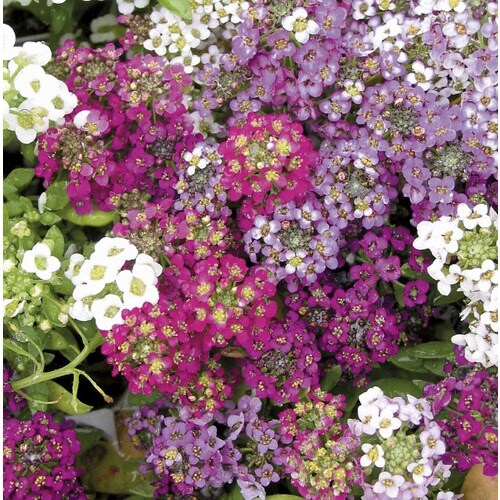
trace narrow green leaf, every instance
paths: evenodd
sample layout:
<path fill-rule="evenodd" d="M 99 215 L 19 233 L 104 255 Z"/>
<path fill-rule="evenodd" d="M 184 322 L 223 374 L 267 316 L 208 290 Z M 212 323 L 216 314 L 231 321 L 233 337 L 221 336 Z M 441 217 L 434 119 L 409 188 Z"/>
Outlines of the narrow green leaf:
<path fill-rule="evenodd" d="M 373 387 L 377 386 L 383 391 L 386 396 L 393 397 L 399 396 L 404 397 L 409 394 L 410 394 L 416 397 L 421 397 L 421 390 L 411 381 L 406 379 L 394 378 L 389 379 L 380 379 L 372 382 L 368 387 Z"/>
<path fill-rule="evenodd" d="M 341 366 L 337 366 L 330 368 L 325 374 L 321 383 L 321 389 L 326 392 L 330 392 L 338 383 L 342 374 Z"/>
<path fill-rule="evenodd" d="M 405 370 L 411 371 L 419 373 L 427 373 L 423 366 L 423 362 L 421 359 L 417 359 L 411 355 L 411 350 L 407 347 L 402 347 L 397 354 L 388 358 L 389 361 L 396 366 Z"/>
<path fill-rule="evenodd" d="M 410 348 L 412 356 L 416 358 L 428 359 L 445 358 L 454 359 L 454 344 L 450 342 L 442 341 L 433 341 L 417 345 Z"/>
<path fill-rule="evenodd" d="M 92 409 L 92 407 L 83 403 L 77 399 L 74 399 L 72 394 L 60 385 L 53 381 L 47 381 L 48 397 L 52 400 L 57 400 L 55 407 L 61 411 L 69 415 L 75 415 L 87 413 Z"/>
<path fill-rule="evenodd" d="M 34 176 L 34 172 L 33 168 L 17 168 L 11 172 L 6 178 L 4 182 L 14 187 L 19 191 L 23 190 L 29 185 L 32 180 Z"/>
<path fill-rule="evenodd" d="M 393 281 L 392 284 L 394 291 L 395 297 L 400 307 L 404 308 L 405 306 L 403 299 L 405 286 L 398 281 Z"/>
<path fill-rule="evenodd" d="M 192 20 L 192 10 L 191 5 L 189 0 L 158 0 L 159 3 L 172 12 L 180 16 L 184 20 L 188 22 Z"/>
<path fill-rule="evenodd" d="M 56 212 L 65 220 L 79 226 L 100 227 L 106 226 L 113 221 L 115 215 L 114 211 L 107 212 L 96 210 L 89 214 L 80 215 L 76 213 L 74 207 L 69 206 L 60 211 Z"/>
<path fill-rule="evenodd" d="M 434 298 L 433 303 L 434 305 L 438 306 L 442 305 L 446 305 L 454 303 L 464 299 L 463 293 L 458 291 L 456 286 L 452 288 L 452 289 L 449 295 L 446 296 L 438 294 L 436 298 Z"/>
<path fill-rule="evenodd" d="M 443 369 L 447 361 L 446 361 L 442 359 L 424 359 L 423 364 L 424 368 L 428 370 L 430 372 L 441 377 L 445 376 L 444 375 Z"/>
<path fill-rule="evenodd" d="M 46 191 L 47 197 L 45 207 L 50 210 L 60 210 L 64 208 L 69 202 L 69 198 L 66 191 L 66 187 L 67 183 L 64 181 L 58 181 L 51 184 Z"/>
<path fill-rule="evenodd" d="M 49 244 L 52 250 L 52 254 L 59 259 L 62 259 L 64 254 L 64 249 L 65 243 L 63 234 L 57 226 L 51 226 L 47 232 L 44 239 L 52 241 L 52 245 Z"/>

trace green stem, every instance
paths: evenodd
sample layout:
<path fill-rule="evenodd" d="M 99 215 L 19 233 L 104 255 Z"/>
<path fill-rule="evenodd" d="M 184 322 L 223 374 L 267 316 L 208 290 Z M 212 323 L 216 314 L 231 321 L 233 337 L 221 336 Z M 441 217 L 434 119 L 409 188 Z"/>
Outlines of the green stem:
<path fill-rule="evenodd" d="M 12 383 L 12 388 L 17 391 L 18 391 L 31 385 L 72 374 L 75 368 L 92 353 L 95 349 L 101 345 L 104 339 L 99 332 L 87 345 L 86 344 L 78 356 L 66 366 L 49 372 L 33 375 Z"/>

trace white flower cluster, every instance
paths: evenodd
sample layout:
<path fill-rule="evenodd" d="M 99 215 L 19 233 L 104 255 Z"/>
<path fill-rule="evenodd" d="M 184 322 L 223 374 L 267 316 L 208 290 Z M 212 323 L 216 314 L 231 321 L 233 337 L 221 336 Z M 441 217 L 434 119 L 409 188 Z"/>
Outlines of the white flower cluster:
<path fill-rule="evenodd" d="M 465 204 L 460 204 L 457 208 L 457 217 L 444 216 L 435 222 L 427 221 L 420 222 L 417 227 L 418 235 L 413 244 L 416 249 L 430 250 L 435 259 L 427 270 L 429 276 L 436 280 L 439 292 L 446 296 L 450 294 L 452 287 L 458 285 L 457 291 L 462 292 L 466 298 L 466 306 L 462 313 L 462 319 L 469 319 L 470 334 L 452 336 L 452 340 L 455 344 L 465 346 L 464 355 L 468 361 L 480 363 L 485 367 L 498 366 L 498 356 L 496 347 L 498 340 L 498 284 L 499 280 L 497 240 L 498 236 L 498 217 L 496 212 L 483 204 L 470 208 Z"/>
<path fill-rule="evenodd" d="M 239 15 L 249 4 L 240 0 L 216 0 L 209 2 L 201 0 L 196 0 L 191 22 L 187 23 L 164 7 L 158 6 L 151 12 L 150 19 L 156 26 L 149 31 L 149 38 L 144 41 L 143 45 L 148 51 L 153 51 L 161 57 L 167 54 L 172 64 L 183 64 L 185 73 L 191 73 L 202 63 L 218 64 L 220 53 L 215 43 L 216 39 L 213 33 L 216 29 L 223 26 L 230 28 L 243 21 Z"/>
<path fill-rule="evenodd" d="M 65 115 L 73 111 L 77 104 L 77 97 L 70 92 L 65 84 L 53 76 L 46 73 L 43 68 L 50 60 L 52 56 L 49 47 L 41 42 L 25 42 L 22 47 L 15 47 L 15 34 L 11 27 L 3 24 L 3 112 L 4 128 L 14 132 L 21 143 L 28 144 L 34 141 L 39 133 L 45 132 L 52 124 L 59 125 L 63 123 Z"/>
<path fill-rule="evenodd" d="M 73 295 L 74 302 L 70 309 L 70 316 L 81 321 L 88 321 L 94 318 L 97 326 L 101 330 L 110 330 L 115 324 L 124 324 L 121 313 L 125 309 L 130 309 L 142 306 L 146 301 L 154 305 L 159 301 L 159 294 L 156 285 L 162 272 L 162 267 L 146 254 L 139 254 L 137 248 L 126 239 L 106 237 L 96 243 L 94 251 L 88 259 L 77 252 L 70 257 L 69 269 L 65 272 L 66 277 L 76 286 Z"/>
<path fill-rule="evenodd" d="M 424 399 L 418 399 L 410 395 L 404 399 L 400 397 L 388 398 L 379 387 L 374 387 L 359 396 L 358 420 L 349 419 L 348 424 L 353 433 L 363 441 L 361 448 L 363 454 L 359 463 L 365 470 L 365 477 L 374 477 L 373 484 L 367 483 L 362 485 L 364 492 L 363 498 L 377 500 L 396 499 L 421 499 L 434 498 L 433 494 L 444 484 L 444 480 L 450 476 L 450 466 L 444 465 L 439 457 L 445 453 L 445 443 L 441 436 L 441 428 L 433 419 L 433 414 L 429 403 Z M 451 492 L 438 498 L 447 499 L 457 498 Z"/>

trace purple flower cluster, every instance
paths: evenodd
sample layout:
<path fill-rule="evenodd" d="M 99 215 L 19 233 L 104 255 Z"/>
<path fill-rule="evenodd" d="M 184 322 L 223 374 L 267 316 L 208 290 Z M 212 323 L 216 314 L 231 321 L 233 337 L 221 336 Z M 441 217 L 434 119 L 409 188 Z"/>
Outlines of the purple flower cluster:
<path fill-rule="evenodd" d="M 449 365 L 445 367 L 447 375 L 445 379 L 435 384 L 430 384 L 425 387 L 424 394 L 431 399 L 433 412 L 437 414 L 443 410 L 448 410 L 449 417 L 438 421 L 441 426 L 447 449 L 442 458 L 444 463 L 452 465 L 460 471 L 466 471 L 476 464 L 484 464 L 484 474 L 491 476 L 497 475 L 498 463 L 498 383 L 496 374 L 477 365 L 473 365 L 464 360 L 456 366 Z"/>
<path fill-rule="evenodd" d="M 38 162 L 35 173 L 44 179 L 45 186 L 56 181 L 68 181 L 67 192 L 71 203 L 79 214 L 91 212 L 95 206 L 103 210 L 110 210 L 117 206 L 124 195 L 135 189 L 148 194 L 151 199 L 158 200 L 172 195 L 174 180 L 170 180 L 173 171 L 167 165 L 174 152 L 175 143 L 194 129 L 182 101 L 184 87 L 191 83 L 181 66 L 169 66 L 164 58 L 146 56 L 120 61 L 124 49 L 108 44 L 103 49 L 77 48 L 69 39 L 59 50 L 55 65 L 69 70 L 67 85 L 77 96 L 80 103 L 62 127 L 50 130 L 40 138 Z"/>
<path fill-rule="evenodd" d="M 84 500 L 86 496 L 78 481 L 80 471 L 75 468 L 75 457 L 80 448 L 75 432 L 64 425 L 56 423 L 51 414 L 37 411 L 30 420 L 21 421 L 14 417 L 9 418 L 4 421 L 4 495 L 8 498 L 23 498 L 46 499 L 57 497 L 78 500 Z"/>
<path fill-rule="evenodd" d="M 260 398 L 268 398 L 278 403 L 298 401 L 301 391 L 317 387 L 319 379 L 319 370 L 318 365 L 321 355 L 316 345 L 315 337 L 306 324 L 295 312 L 290 311 L 283 322 L 274 321 L 267 328 L 255 330 L 250 342 L 242 345 L 246 350 L 248 357 L 242 361 L 242 376 L 249 387 L 255 389 L 256 395 Z"/>
<path fill-rule="evenodd" d="M 175 407 L 165 400 L 158 400 L 152 408 L 144 407 L 136 411 L 127 422 L 128 431 L 135 445 L 145 449 L 145 463 L 142 468 L 146 471 L 152 469 L 158 478 L 155 484 L 157 496 L 170 492 L 182 495 L 189 495 L 199 489 L 209 495 L 237 479 L 245 498 L 250 499 L 254 491 L 261 492 L 272 482 L 278 481 L 280 476 L 277 472 L 280 460 L 282 441 L 280 435 L 274 430 L 280 422 L 276 420 L 268 422 L 259 418 L 258 414 L 262 406 L 261 400 L 244 395 L 239 401 L 237 407 L 229 401 L 223 411 L 204 413 L 196 417 L 186 408 Z M 245 450 L 235 444 L 245 440 Z"/>

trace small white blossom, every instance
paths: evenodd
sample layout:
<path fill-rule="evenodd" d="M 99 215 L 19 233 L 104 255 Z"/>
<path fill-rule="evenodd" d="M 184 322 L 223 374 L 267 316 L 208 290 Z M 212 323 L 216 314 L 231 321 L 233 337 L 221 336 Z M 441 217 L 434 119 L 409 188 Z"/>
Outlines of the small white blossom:
<path fill-rule="evenodd" d="M 111 330 L 114 325 L 119 325 L 124 323 L 121 313 L 124 305 L 119 296 L 112 294 L 108 294 L 103 298 L 94 301 L 91 306 L 91 311 L 96 321 L 96 326 L 101 330 Z"/>
<path fill-rule="evenodd" d="M 413 479 L 416 484 L 420 485 L 424 483 L 428 477 L 432 475 L 432 469 L 429 465 L 429 461 L 427 458 L 423 458 L 416 463 L 412 463 L 407 466 L 407 470 L 412 474 Z"/>
<path fill-rule="evenodd" d="M 298 42 L 304 44 L 309 40 L 310 36 L 319 33 L 319 26 L 315 21 L 308 19 L 308 12 L 302 7 L 300 7 L 295 9 L 291 15 L 285 17 L 282 21 L 282 25 L 285 30 L 293 33 Z"/>
<path fill-rule="evenodd" d="M 362 445 L 362 450 L 365 454 L 361 457 L 360 462 L 361 467 L 369 467 L 372 463 L 377 467 L 381 468 L 385 465 L 384 452 L 380 445 L 374 445 L 366 443 Z"/>
<path fill-rule="evenodd" d="M 105 263 L 111 265 L 117 269 L 121 268 L 126 261 L 134 260 L 138 255 L 138 249 L 130 241 L 124 238 L 116 237 L 105 237 L 95 244 L 94 252 L 90 259 L 97 260 L 104 259 Z"/>
<path fill-rule="evenodd" d="M 146 301 L 154 305 L 158 302 L 159 298 L 158 290 L 155 286 L 157 282 L 154 270 L 149 265 L 135 265 L 132 271 L 126 270 L 122 271 L 117 275 L 116 280 L 118 287 L 123 293 L 124 308 L 141 307 Z"/>
<path fill-rule="evenodd" d="M 373 487 L 373 491 L 378 494 L 384 494 L 390 498 L 397 498 L 398 496 L 399 489 L 405 482 L 404 476 L 398 475 L 392 475 L 388 472 L 381 472 L 378 478 L 378 480 Z"/>
<path fill-rule="evenodd" d="M 51 255 L 51 250 L 45 243 L 37 243 L 32 249 L 25 252 L 21 265 L 22 269 L 27 272 L 36 274 L 41 280 L 49 280 L 54 272 L 56 272 L 61 266 L 60 260 Z"/>
<path fill-rule="evenodd" d="M 149 0 L 117 0 L 117 5 L 118 9 L 121 14 L 130 14 L 137 8 L 144 8 L 149 4 Z"/>

